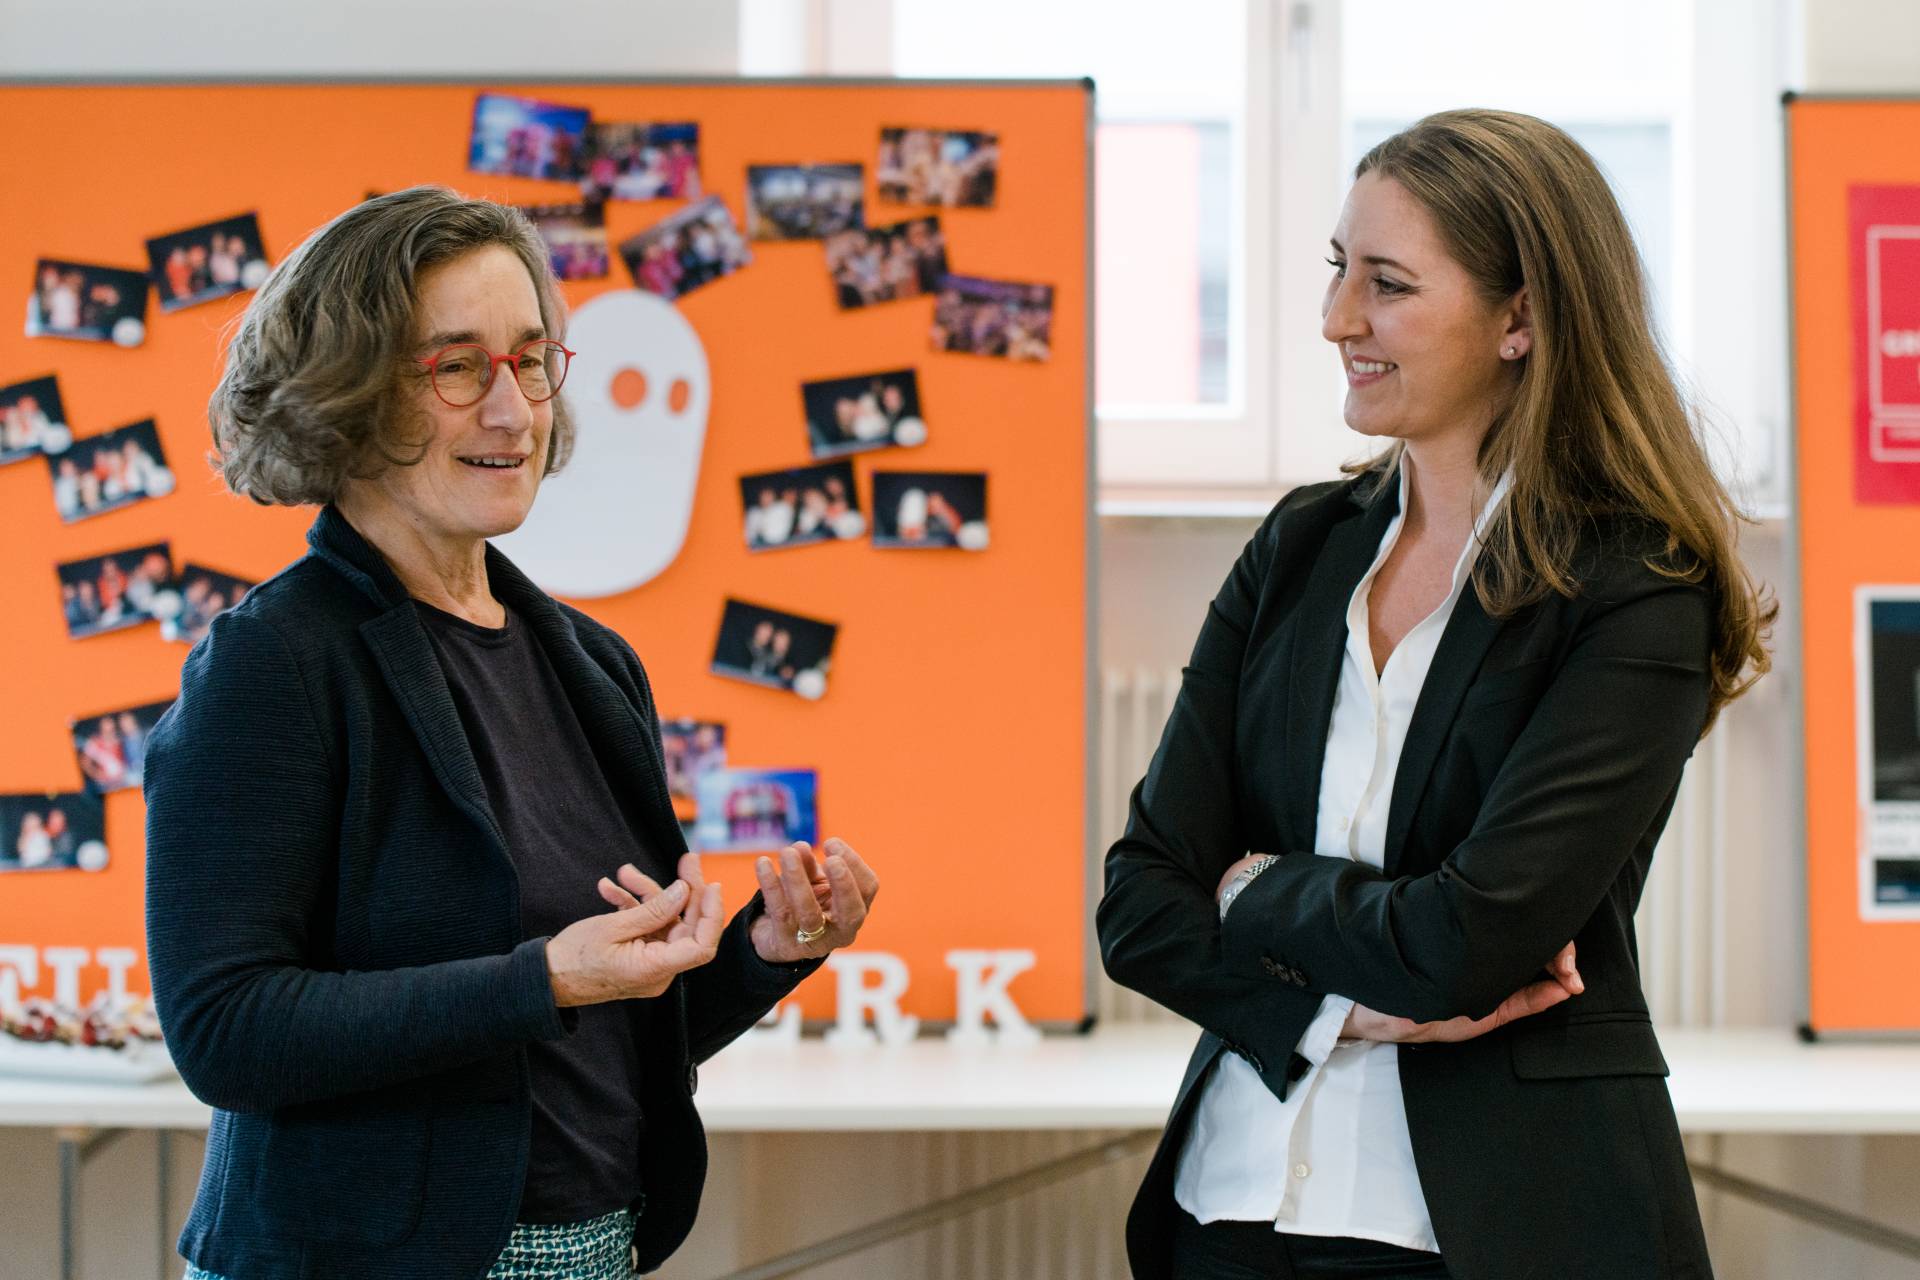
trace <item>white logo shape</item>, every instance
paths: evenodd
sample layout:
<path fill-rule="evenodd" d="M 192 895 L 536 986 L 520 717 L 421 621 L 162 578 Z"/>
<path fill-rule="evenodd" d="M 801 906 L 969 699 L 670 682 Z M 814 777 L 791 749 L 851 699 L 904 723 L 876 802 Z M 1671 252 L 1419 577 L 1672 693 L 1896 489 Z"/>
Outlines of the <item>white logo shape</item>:
<path fill-rule="evenodd" d="M 545 479 L 525 524 L 494 542 L 545 591 L 562 596 L 594 599 L 635 589 L 661 573 L 679 555 L 690 522 L 712 393 L 707 358 L 697 333 L 674 306 L 652 293 L 625 289 L 597 295 L 573 313 L 566 344 L 577 351 L 563 392 L 573 412 L 577 432 L 570 462 L 559 474 Z"/>

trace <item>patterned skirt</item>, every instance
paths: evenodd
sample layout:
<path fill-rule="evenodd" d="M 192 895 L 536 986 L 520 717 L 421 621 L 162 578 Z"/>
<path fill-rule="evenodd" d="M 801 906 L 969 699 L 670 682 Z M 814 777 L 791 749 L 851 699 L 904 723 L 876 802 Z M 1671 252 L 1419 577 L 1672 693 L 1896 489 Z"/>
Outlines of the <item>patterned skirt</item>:
<path fill-rule="evenodd" d="M 517 1224 L 503 1250 L 487 1274 L 487 1280 L 629 1280 L 633 1275 L 631 1257 L 633 1214 L 623 1209 L 586 1222 L 567 1224 Z M 188 1264 L 182 1280 L 228 1280 Z"/>

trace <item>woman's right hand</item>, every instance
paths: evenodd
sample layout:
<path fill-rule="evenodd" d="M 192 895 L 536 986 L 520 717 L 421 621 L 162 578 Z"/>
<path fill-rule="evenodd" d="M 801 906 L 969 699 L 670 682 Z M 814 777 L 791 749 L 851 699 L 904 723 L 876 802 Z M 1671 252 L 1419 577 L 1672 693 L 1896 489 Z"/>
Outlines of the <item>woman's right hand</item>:
<path fill-rule="evenodd" d="M 708 963 L 715 956 L 723 925 L 722 890 L 717 881 L 692 890 L 685 879 L 637 899 L 603 879 L 602 895 L 621 909 L 583 919 L 564 928 L 547 943 L 547 963 L 558 1007 L 569 1007 L 632 998 L 649 998 L 664 994 L 675 975 Z"/>
<path fill-rule="evenodd" d="M 1342 1029 L 1341 1037 L 1397 1043 L 1443 1043 L 1470 1040 L 1516 1020 L 1543 1011 L 1584 991 L 1584 984 L 1575 966 L 1575 945 L 1570 941 L 1547 967 L 1548 978 L 1527 985 L 1503 1001 L 1491 1015 L 1478 1019 L 1463 1017 L 1424 1023 L 1382 1014 L 1355 1003 Z"/>

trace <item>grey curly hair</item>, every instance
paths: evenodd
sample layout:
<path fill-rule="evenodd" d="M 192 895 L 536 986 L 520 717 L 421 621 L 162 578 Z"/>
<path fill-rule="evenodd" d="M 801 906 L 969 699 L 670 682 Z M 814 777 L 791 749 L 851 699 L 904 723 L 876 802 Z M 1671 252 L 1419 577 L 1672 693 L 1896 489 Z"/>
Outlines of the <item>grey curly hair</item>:
<path fill-rule="evenodd" d="M 334 502 L 347 480 L 372 477 L 390 466 L 415 466 L 425 455 L 426 441 L 409 430 L 417 424 L 397 392 L 399 374 L 415 340 L 416 281 L 423 271 L 486 245 L 504 245 L 523 261 L 535 286 L 546 334 L 562 339 L 566 314 L 544 244 L 531 222 L 517 209 L 432 186 L 416 186 L 357 204 L 315 231 L 273 271 L 239 321 L 208 410 L 215 448 L 210 458 L 231 491 L 262 504 L 302 505 Z M 562 397 L 555 397 L 545 475 L 559 471 L 571 453 L 575 425 Z"/>

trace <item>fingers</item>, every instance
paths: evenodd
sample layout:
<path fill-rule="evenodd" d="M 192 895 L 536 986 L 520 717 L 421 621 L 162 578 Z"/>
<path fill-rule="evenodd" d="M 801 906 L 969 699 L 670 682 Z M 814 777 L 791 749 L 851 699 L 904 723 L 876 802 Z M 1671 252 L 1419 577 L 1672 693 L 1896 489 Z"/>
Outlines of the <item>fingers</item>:
<path fill-rule="evenodd" d="M 677 920 L 688 896 L 688 889 L 685 882 L 676 880 L 672 885 L 644 900 L 630 910 L 619 912 L 608 918 L 616 922 L 618 936 L 627 939 L 643 937 L 670 925 Z"/>
<path fill-rule="evenodd" d="M 1559 981 L 1543 981 L 1530 984 L 1519 991 L 1508 1002 L 1513 1008 L 1515 1017 L 1525 1017 L 1541 1012 L 1572 997 L 1570 993 Z"/>
<path fill-rule="evenodd" d="M 826 874 L 831 890 L 831 915 L 836 933 L 842 941 L 851 939 L 866 918 L 868 907 L 851 869 L 844 858 L 830 854 L 826 860 Z"/>
<path fill-rule="evenodd" d="M 773 859 L 763 856 L 756 859 L 755 872 L 767 914 L 774 922 L 782 934 L 791 934 L 795 928 L 780 876 Z"/>
<path fill-rule="evenodd" d="M 879 890 L 879 879 L 850 844 L 834 836 L 826 842 L 825 851 L 830 858 L 836 856 L 844 860 L 851 871 L 862 898 L 870 908 Z"/>
<path fill-rule="evenodd" d="M 793 845 L 782 851 L 780 862 L 782 883 L 786 893 L 789 908 L 797 930 L 810 933 L 821 927 L 825 921 L 825 914 L 815 895 L 801 855 L 802 845 Z"/>
<path fill-rule="evenodd" d="M 1575 959 L 1575 945 L 1570 941 L 1554 958 L 1548 967 L 1548 971 L 1554 980 L 1570 995 L 1576 995 L 1584 992 L 1584 983 L 1577 970 Z"/>
<path fill-rule="evenodd" d="M 710 883 L 700 894 L 691 897 L 686 910 L 686 919 L 665 942 L 648 944 L 648 962 L 659 972 L 668 974 L 684 972 L 710 962 L 715 956 L 723 928 L 723 887 L 718 883 Z"/>
<path fill-rule="evenodd" d="M 723 894 L 721 884 L 714 883 L 706 886 L 703 896 L 703 909 L 700 917 L 694 924 L 694 940 L 710 960 L 715 953 L 724 925 Z"/>
<path fill-rule="evenodd" d="M 680 857 L 676 870 L 679 878 L 687 882 L 693 895 L 697 897 L 703 892 L 706 884 L 703 876 L 700 854 L 690 851 Z"/>
<path fill-rule="evenodd" d="M 612 906 L 619 909 L 626 909 L 639 906 L 641 902 L 635 896 L 606 877 L 602 877 L 596 886 L 600 896 Z"/>
<path fill-rule="evenodd" d="M 635 898 L 643 901 L 661 892 L 661 886 L 650 877 L 641 872 L 630 862 L 621 866 L 616 873 L 618 885 Z"/>

